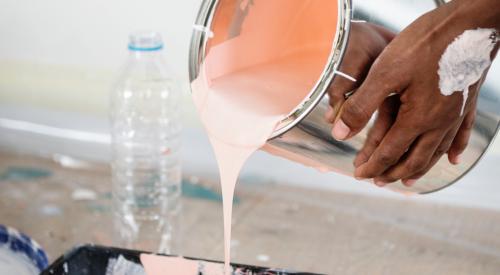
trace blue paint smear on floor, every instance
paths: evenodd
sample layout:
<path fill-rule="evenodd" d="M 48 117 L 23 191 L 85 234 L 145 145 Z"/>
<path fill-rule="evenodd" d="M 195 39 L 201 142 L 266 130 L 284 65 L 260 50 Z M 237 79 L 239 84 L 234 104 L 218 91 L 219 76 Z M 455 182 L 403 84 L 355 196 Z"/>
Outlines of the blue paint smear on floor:
<path fill-rule="evenodd" d="M 212 189 L 199 184 L 195 184 L 185 179 L 182 182 L 182 196 L 190 198 L 206 200 L 222 202 L 222 197 L 218 190 L 212 190 Z M 101 197 L 106 200 L 112 199 L 112 195 L 111 192 L 105 192 Z M 235 195 L 233 202 L 235 204 L 240 202 L 240 198 Z"/>
<path fill-rule="evenodd" d="M 222 197 L 220 193 L 204 186 L 198 184 L 194 184 L 186 180 L 183 180 L 182 185 L 182 195 L 186 197 L 200 199 L 215 201 L 222 201 Z M 236 196 L 235 195 L 233 202 L 234 203 L 239 203 L 240 199 Z"/>
<path fill-rule="evenodd" d="M 29 167 L 25 167 L 11 166 L 13 167 L 8 167 L 4 171 L 0 172 L 0 181 L 28 181 L 41 179 L 49 177 L 52 175 L 52 172 L 46 169 L 40 168 Z"/>

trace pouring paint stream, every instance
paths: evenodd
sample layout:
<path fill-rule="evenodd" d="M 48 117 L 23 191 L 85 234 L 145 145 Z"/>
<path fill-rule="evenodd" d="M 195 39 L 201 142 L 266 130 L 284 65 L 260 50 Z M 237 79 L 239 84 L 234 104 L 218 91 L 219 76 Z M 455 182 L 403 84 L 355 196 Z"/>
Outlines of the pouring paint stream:
<path fill-rule="evenodd" d="M 247 159 L 256 151 L 266 144 L 280 121 L 298 107 L 309 94 L 322 72 L 330 54 L 335 34 L 338 7 L 336 1 L 322 0 L 256 0 L 252 1 L 225 1 L 214 15 L 204 61 L 200 66 L 198 77 L 192 82 L 193 99 L 206 130 L 218 163 L 223 197 L 225 273 L 229 275 L 232 205 L 234 192 L 239 173 Z M 234 13 L 232 17 L 228 18 L 230 13 Z"/>
<path fill-rule="evenodd" d="M 193 99 L 214 151 L 219 167 L 222 193 L 223 194 L 225 273 L 230 273 L 230 251 L 232 204 L 235 188 L 239 173 L 247 159 L 267 142 L 281 120 L 286 117 L 304 101 L 318 80 L 326 65 L 336 34 L 338 2 L 329 0 L 276 0 L 228 1 L 224 0 L 219 2 L 210 27 L 195 26 L 195 31 L 205 33 L 206 42 L 203 62 L 199 66 L 198 74 L 191 84 Z M 160 266 L 163 262 L 158 258 L 152 258 L 146 265 L 146 269 Z M 154 272 L 147 275 L 159 275 Z"/>
<path fill-rule="evenodd" d="M 193 85 L 195 92 L 193 96 L 203 122 L 207 130 L 219 167 L 223 201 L 224 223 L 224 237 L 225 271 L 229 270 L 230 254 L 231 225 L 232 207 L 234 192 L 239 173 L 247 159 L 264 144 L 272 133 L 276 125 L 282 118 L 284 114 L 268 112 L 273 108 L 272 103 L 278 98 L 272 98 L 272 93 L 263 93 L 259 96 L 248 97 L 248 90 L 242 90 L 240 86 L 238 90 L 231 89 L 231 85 L 243 77 L 242 75 L 234 75 L 224 77 L 213 82 L 210 88 L 202 81 Z M 266 100 L 265 96 L 271 97 Z"/>

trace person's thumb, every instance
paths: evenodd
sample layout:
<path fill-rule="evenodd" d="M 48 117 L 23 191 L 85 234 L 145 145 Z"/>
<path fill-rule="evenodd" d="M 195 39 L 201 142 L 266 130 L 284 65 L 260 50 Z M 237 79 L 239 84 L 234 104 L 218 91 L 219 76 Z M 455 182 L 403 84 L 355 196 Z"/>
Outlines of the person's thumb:
<path fill-rule="evenodd" d="M 369 74 L 367 78 L 358 90 L 349 98 L 343 104 L 335 120 L 332 132 L 333 137 L 338 140 L 347 140 L 361 131 L 369 121 L 374 113 L 389 95 L 397 90 L 395 86 L 388 85 L 378 76 Z"/>

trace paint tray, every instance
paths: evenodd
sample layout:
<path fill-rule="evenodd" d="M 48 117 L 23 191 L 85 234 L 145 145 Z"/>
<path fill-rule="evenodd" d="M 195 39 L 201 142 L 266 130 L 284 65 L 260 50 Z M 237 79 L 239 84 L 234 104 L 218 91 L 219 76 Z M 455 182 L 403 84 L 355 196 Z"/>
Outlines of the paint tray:
<path fill-rule="evenodd" d="M 113 259 L 117 259 L 120 255 L 129 261 L 140 264 L 140 254 L 145 252 L 131 250 L 93 245 L 85 245 L 74 248 L 60 257 L 51 265 L 40 274 L 44 275 L 105 275 L 108 266 L 108 262 Z M 234 274 L 282 274 L 311 274 L 313 273 L 295 272 L 270 268 L 236 264 L 232 264 L 233 269 L 238 271 Z M 217 262 L 185 257 L 187 259 L 210 263 L 223 263 Z M 172 257 L 167 255 L 161 255 L 165 257 Z M 171 274 L 176 274 L 173 270 Z M 203 275 L 203 273 L 198 274 Z"/>

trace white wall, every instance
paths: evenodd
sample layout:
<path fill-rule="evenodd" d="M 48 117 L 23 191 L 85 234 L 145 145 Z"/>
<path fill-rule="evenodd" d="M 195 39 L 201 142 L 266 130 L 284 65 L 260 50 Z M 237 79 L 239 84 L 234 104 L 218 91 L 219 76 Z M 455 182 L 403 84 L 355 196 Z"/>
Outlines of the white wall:
<path fill-rule="evenodd" d="M 0 0 L 0 59 L 20 59 L 38 63 L 114 68 L 123 61 L 126 55 L 127 37 L 130 32 L 139 29 L 150 29 L 160 31 L 164 37 L 168 56 L 178 73 L 185 74 L 187 67 L 186 59 L 191 31 L 191 27 L 197 12 L 200 0 L 143 0 L 139 1 L 125 0 L 88 0 L 84 1 L 66 0 L 48 0 L 44 1 L 28 0 Z"/>
<path fill-rule="evenodd" d="M 188 52 L 192 26 L 199 8 L 200 0 L 143 0 L 139 1 L 123 0 L 88 0 L 84 1 L 60 0 L 37 1 L 33 0 L 0 0 L 0 104 L 32 106 L 53 110 L 70 111 L 102 117 L 106 115 L 107 95 L 118 68 L 125 62 L 127 55 L 128 34 L 136 30 L 150 29 L 161 32 L 165 43 L 165 54 L 176 75 L 182 79 L 186 101 L 189 102 L 187 85 Z M 186 112 L 192 114 L 192 105 L 188 102 Z"/>

